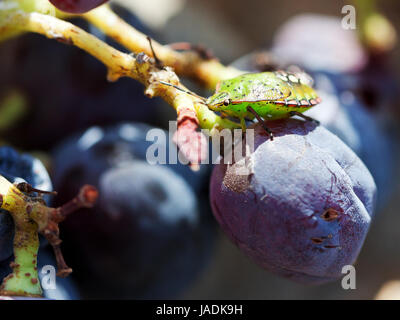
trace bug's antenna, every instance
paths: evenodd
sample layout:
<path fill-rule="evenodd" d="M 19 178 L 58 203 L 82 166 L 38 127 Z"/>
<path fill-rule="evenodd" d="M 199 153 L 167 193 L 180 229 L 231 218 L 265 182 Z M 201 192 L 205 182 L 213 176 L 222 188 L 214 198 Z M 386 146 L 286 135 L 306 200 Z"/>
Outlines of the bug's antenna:
<path fill-rule="evenodd" d="M 152 40 L 150 36 L 147 36 L 147 39 L 149 42 L 152 53 L 155 60 L 156 65 L 159 69 L 163 69 L 164 67 L 163 63 L 158 57 L 156 54 L 152 44 Z"/>
<path fill-rule="evenodd" d="M 178 90 L 185 93 L 193 96 L 200 99 L 204 102 L 207 100 L 205 98 L 198 95 L 193 92 L 186 90 L 177 86 L 173 84 L 162 81 L 159 80 L 158 82 L 164 85 L 166 85 L 172 87 L 173 87 Z"/>

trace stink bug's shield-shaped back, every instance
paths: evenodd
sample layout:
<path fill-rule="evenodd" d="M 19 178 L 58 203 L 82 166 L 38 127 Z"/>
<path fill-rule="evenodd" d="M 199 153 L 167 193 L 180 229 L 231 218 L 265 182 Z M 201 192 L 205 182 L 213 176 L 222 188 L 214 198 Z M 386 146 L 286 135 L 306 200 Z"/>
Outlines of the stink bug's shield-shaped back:
<path fill-rule="evenodd" d="M 291 95 L 290 87 L 272 73 L 260 73 L 256 74 L 245 74 L 233 79 L 222 81 L 217 87 L 217 92 L 206 101 L 209 106 L 218 106 L 223 104 L 228 99 L 232 104 L 236 104 L 244 102 L 269 102 L 284 99 Z"/>
<path fill-rule="evenodd" d="M 270 87 L 264 83 L 255 83 L 249 91 L 247 95 L 241 100 L 235 100 L 238 102 L 255 102 L 264 101 L 268 102 L 288 98 L 291 94 L 291 90 L 287 87 Z"/>

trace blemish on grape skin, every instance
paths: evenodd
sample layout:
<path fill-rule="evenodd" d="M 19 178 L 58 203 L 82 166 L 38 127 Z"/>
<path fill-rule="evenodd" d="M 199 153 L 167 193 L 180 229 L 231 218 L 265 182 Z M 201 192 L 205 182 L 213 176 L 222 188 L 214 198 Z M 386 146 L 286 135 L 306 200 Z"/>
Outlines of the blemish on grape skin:
<path fill-rule="evenodd" d="M 340 250 L 342 248 L 340 246 L 336 245 L 324 245 L 324 248 L 331 249 L 335 249 L 336 248 Z"/>
<path fill-rule="evenodd" d="M 321 244 L 323 241 L 324 240 L 320 238 L 316 238 L 315 236 L 315 238 L 311 238 L 311 241 L 315 244 Z"/>
<path fill-rule="evenodd" d="M 329 222 L 332 221 L 336 220 L 339 216 L 339 212 L 332 208 L 328 208 L 328 209 L 324 211 L 324 212 L 321 216 L 324 220 Z"/>

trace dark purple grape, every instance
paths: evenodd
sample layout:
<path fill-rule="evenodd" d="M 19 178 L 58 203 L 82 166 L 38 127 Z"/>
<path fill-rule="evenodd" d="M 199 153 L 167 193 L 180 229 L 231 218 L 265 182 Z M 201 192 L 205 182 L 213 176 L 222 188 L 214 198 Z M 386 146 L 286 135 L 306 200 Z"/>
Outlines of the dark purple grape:
<path fill-rule="evenodd" d="M 99 127 L 90 128 L 85 132 L 68 140 L 55 151 L 54 172 L 55 185 L 60 195 L 60 201 L 76 192 L 78 185 L 83 181 L 97 186 L 99 190 L 99 201 L 95 208 L 72 215 L 63 224 L 63 250 L 67 259 L 74 265 L 74 275 L 87 298 L 174 298 L 190 285 L 206 264 L 212 250 L 215 237 L 214 224 L 210 221 L 209 208 L 203 206 L 208 202 L 201 192 L 202 186 L 208 179 L 208 171 L 205 167 L 195 174 L 185 165 L 151 165 L 146 162 L 146 152 L 152 142 L 146 141 L 146 133 L 151 127 L 139 124 L 124 123 L 118 126 L 103 129 Z"/>
<path fill-rule="evenodd" d="M 368 170 L 358 157 L 339 139 L 321 126 L 293 119 L 268 123 L 275 136 L 271 142 L 264 130 L 257 124 L 255 138 L 255 152 L 249 155 L 246 162 L 241 161 L 229 166 L 220 164 L 215 166 L 211 180 L 210 199 L 215 217 L 234 244 L 261 266 L 277 274 L 305 283 L 321 283 L 337 279 L 342 276 L 342 266 L 354 263 L 364 242 L 373 214 L 375 204 L 376 188 L 374 181 Z M 250 175 L 237 175 L 237 169 L 249 169 Z"/>
<path fill-rule="evenodd" d="M 71 13 L 78 14 L 84 13 L 89 11 L 107 2 L 109 0 L 49 0 L 52 4 L 58 8 L 59 10 Z"/>
<path fill-rule="evenodd" d="M 46 191 L 52 191 L 52 184 L 49 176 L 41 161 L 28 154 L 23 154 L 19 153 L 10 147 L 0 147 L 0 174 L 13 183 L 27 182 L 35 188 Z M 13 251 L 14 225 L 12 218 L 6 210 L 0 209 L 0 261 L 4 260 L 11 256 Z M 49 200 L 47 195 L 44 200 Z"/>

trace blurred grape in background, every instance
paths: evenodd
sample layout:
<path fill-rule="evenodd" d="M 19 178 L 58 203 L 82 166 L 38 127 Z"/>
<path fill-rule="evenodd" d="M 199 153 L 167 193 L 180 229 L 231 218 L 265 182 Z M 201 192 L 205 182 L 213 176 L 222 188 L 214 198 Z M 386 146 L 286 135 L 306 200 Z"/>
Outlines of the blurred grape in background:
<path fill-rule="evenodd" d="M 171 165 L 151 165 L 146 162 L 146 151 L 153 143 L 146 140 L 146 134 L 152 128 L 142 124 L 124 123 L 119 125 L 105 128 L 93 127 L 61 144 L 55 151 L 53 167 L 55 184 L 60 193 L 60 203 L 71 197 L 82 184 L 89 183 L 99 188 L 100 198 L 95 208 L 82 211 L 72 216 L 64 223 L 63 234 L 65 238 L 64 251 L 67 259 L 75 266 L 73 276 L 81 286 L 85 298 L 105 298 L 166 299 L 179 297 L 182 291 L 192 284 L 207 264 L 214 250 L 216 228 L 213 222 L 205 188 L 209 179 L 209 168 L 202 166 L 198 172 L 191 171 L 189 167 L 181 164 Z M 164 151 L 169 155 L 169 147 Z M 166 148 L 159 142 L 160 148 Z"/>

